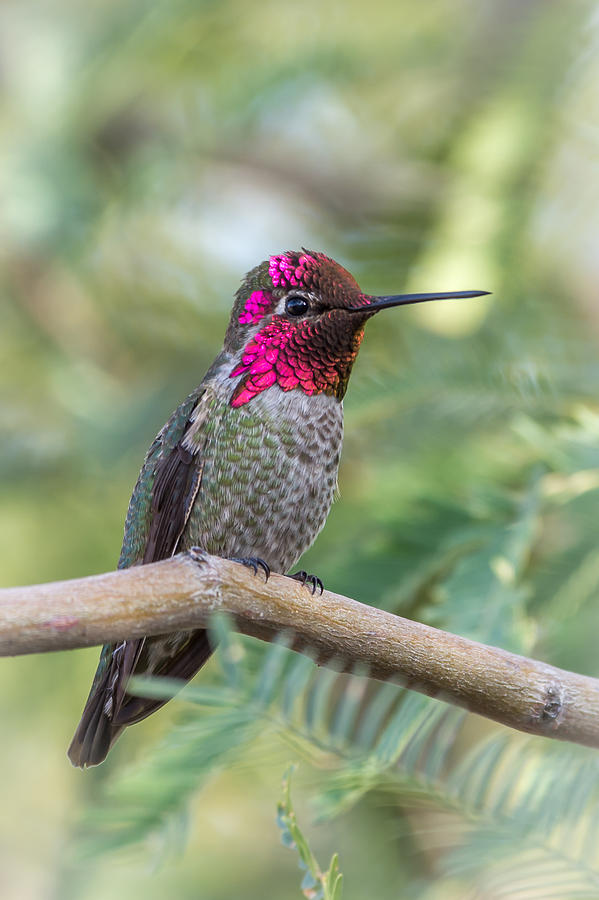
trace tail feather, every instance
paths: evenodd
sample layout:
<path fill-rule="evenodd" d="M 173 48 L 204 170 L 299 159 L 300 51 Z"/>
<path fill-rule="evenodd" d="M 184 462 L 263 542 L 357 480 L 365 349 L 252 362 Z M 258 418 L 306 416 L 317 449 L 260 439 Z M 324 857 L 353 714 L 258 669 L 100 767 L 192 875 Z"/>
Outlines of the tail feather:
<path fill-rule="evenodd" d="M 110 749 L 126 726 L 139 722 L 162 706 L 168 700 L 134 696 L 127 693 L 126 686 L 131 674 L 146 674 L 180 679 L 182 686 L 202 667 L 212 653 L 206 630 L 190 632 L 174 654 L 166 657 L 158 667 L 151 663 L 147 650 L 155 639 L 149 638 L 137 641 L 105 646 L 95 678 L 79 724 L 67 753 L 72 764 L 81 768 L 100 764 L 106 757 Z"/>
<path fill-rule="evenodd" d="M 135 670 L 135 674 L 145 674 L 159 677 L 162 676 L 181 681 L 181 687 L 194 676 L 210 657 L 214 649 L 211 645 L 206 630 L 198 630 L 189 633 L 186 641 L 174 656 L 167 658 L 163 664 L 153 670 L 144 668 L 145 658 L 140 659 L 139 668 Z M 121 704 L 115 706 L 113 718 L 114 726 L 124 726 L 138 723 L 165 704 L 169 700 L 135 696 L 126 693 Z M 147 645 L 151 644 L 151 639 L 146 639 Z"/>
<path fill-rule="evenodd" d="M 97 765 L 105 759 L 111 747 L 123 730 L 125 726 L 114 726 L 104 710 L 106 684 L 101 684 L 98 689 L 94 688 L 90 694 L 74 736 L 67 752 L 69 758 L 72 764 L 81 768 Z"/>

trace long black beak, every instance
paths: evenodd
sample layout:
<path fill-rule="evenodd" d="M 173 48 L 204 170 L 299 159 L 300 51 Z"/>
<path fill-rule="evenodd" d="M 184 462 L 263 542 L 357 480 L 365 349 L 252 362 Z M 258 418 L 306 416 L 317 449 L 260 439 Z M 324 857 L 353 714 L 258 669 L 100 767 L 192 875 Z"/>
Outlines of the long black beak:
<path fill-rule="evenodd" d="M 348 312 L 376 312 L 382 309 L 403 305 L 407 305 L 436 300 L 466 298 L 473 298 L 490 294 L 490 292 L 484 291 L 455 291 L 457 292 L 433 293 L 418 293 L 376 297 L 365 297 L 365 303 L 359 306 L 346 308 Z"/>

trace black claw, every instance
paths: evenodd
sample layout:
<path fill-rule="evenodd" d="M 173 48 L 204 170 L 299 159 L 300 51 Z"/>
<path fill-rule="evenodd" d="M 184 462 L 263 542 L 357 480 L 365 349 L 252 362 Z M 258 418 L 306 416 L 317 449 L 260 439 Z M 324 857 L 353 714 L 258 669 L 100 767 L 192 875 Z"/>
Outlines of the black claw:
<path fill-rule="evenodd" d="M 258 572 L 258 568 L 262 569 L 265 575 L 265 582 L 269 579 L 271 572 L 269 565 L 261 558 L 255 557 L 232 557 L 230 560 L 241 564 L 252 569 L 255 576 Z"/>
<path fill-rule="evenodd" d="M 323 580 L 313 574 L 309 574 L 303 569 L 292 575 L 290 577 L 298 581 L 303 585 L 307 585 L 311 590 L 313 596 L 315 593 L 318 588 L 321 596 L 324 590 Z"/>

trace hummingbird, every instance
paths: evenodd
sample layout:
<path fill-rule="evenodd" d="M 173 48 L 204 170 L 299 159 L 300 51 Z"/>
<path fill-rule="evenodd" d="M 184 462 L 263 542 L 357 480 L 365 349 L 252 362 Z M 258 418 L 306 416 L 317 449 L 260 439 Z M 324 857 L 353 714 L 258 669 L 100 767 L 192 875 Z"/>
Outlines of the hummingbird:
<path fill-rule="evenodd" d="M 301 249 L 271 256 L 247 273 L 235 297 L 222 349 L 201 382 L 170 417 L 149 448 L 127 510 L 119 569 L 165 559 L 194 546 L 265 572 L 289 573 L 323 528 L 337 489 L 337 477 L 343 437 L 343 400 L 368 319 L 385 309 L 432 300 L 477 297 L 489 292 L 480 291 L 374 296 L 363 293 L 352 275 L 324 253 Z M 73 765 L 83 767 L 100 764 L 125 727 L 143 720 L 167 701 L 129 694 L 128 683 L 132 675 L 166 676 L 186 682 L 205 664 L 213 650 L 206 630 L 194 629 L 104 645 L 83 714 L 67 753 Z M 291 576 L 322 593 L 322 581 L 302 570 Z"/>

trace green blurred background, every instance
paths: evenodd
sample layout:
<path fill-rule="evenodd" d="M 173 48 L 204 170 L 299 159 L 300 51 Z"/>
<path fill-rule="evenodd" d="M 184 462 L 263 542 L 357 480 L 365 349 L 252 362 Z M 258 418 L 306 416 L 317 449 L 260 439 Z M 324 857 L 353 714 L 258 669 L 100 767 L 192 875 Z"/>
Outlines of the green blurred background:
<path fill-rule="evenodd" d="M 598 676 L 599 552 L 595 544 L 599 479 L 598 249 L 599 8 L 595 3 L 507 0 L 327 2 L 90 2 L 7 0 L 0 8 L 0 416 L 1 440 L 0 573 L 3 586 L 82 576 L 115 568 L 128 499 L 146 448 L 169 413 L 200 379 L 220 346 L 234 292 L 244 272 L 272 253 L 301 246 L 324 251 L 347 266 L 368 293 L 486 288 L 493 297 L 388 313 L 370 324 L 346 400 L 346 440 L 340 475 L 341 497 L 304 565 L 338 592 L 588 674 Z M 325 826 L 313 822 L 311 799 L 342 764 L 332 753 L 311 760 L 277 736 L 250 746 L 234 763 L 205 772 L 203 791 L 190 793 L 190 834 L 156 868 L 154 843 L 82 861 L 76 848 L 79 822 L 92 815 L 121 771 L 139 764 L 182 713 L 177 701 L 125 735 L 102 768 L 84 774 L 69 767 L 65 753 L 95 669 L 97 650 L 2 660 L 0 667 L 0 893 L 3 898 L 251 898 L 300 896 L 296 858 L 280 844 L 274 819 L 281 775 L 289 759 L 304 758 L 294 789 L 303 826 L 322 862 L 338 849 L 348 898 L 599 897 L 597 841 L 566 856 L 574 882 L 530 874 L 499 884 L 491 872 L 519 869 L 500 829 L 475 851 L 464 819 L 431 827 L 440 773 L 423 814 L 401 790 L 401 759 L 387 774 L 396 786 L 370 792 Z M 450 747 L 452 766 L 483 741 L 504 740 L 505 730 L 469 716 Z M 583 802 L 595 796 L 599 777 L 595 756 L 568 750 L 584 770 L 576 822 L 594 818 Z M 514 737 L 514 745 L 541 782 L 550 742 Z M 470 852 L 470 867 L 447 866 L 448 843 Z M 218 681 L 217 660 L 204 675 L 207 685 Z"/>

